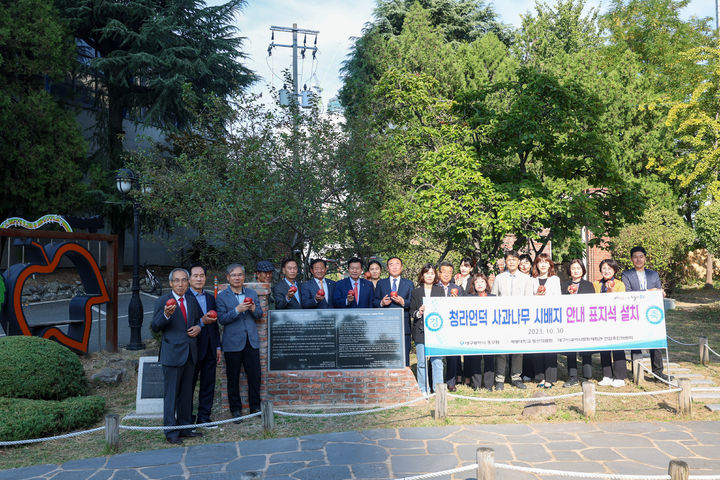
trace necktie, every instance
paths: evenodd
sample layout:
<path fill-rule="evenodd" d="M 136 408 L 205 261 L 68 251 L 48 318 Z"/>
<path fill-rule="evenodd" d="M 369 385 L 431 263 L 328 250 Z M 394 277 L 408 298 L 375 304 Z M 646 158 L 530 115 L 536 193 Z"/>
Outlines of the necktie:
<path fill-rule="evenodd" d="M 397 292 L 397 279 L 393 279 L 392 287 L 391 291 L 393 292 Z"/>
<path fill-rule="evenodd" d="M 183 315 L 185 321 L 186 327 L 187 325 L 187 314 L 186 309 L 184 303 L 184 298 L 182 297 L 179 298 L 180 305 L 180 309 Z"/>
<path fill-rule="evenodd" d="M 358 281 L 354 281 L 354 286 L 353 291 L 354 289 L 354 296 L 357 303 L 358 297 Z"/>

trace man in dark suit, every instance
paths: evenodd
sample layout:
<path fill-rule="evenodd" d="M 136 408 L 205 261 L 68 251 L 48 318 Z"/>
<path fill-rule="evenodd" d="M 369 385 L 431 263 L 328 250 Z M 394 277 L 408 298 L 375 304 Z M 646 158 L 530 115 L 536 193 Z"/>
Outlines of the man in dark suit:
<path fill-rule="evenodd" d="M 203 265 L 193 265 L 190 269 L 190 289 L 187 293 L 194 295 L 203 315 L 200 321 L 201 331 L 197 338 L 198 350 L 198 358 L 193 379 L 193 393 L 199 378 L 200 382 L 196 423 L 206 423 L 211 422 L 210 416 L 214 398 L 217 365 L 220 361 L 221 353 L 219 328 L 217 322 L 217 309 L 214 296 L 204 291 L 204 287 L 206 283 L 206 271 Z M 216 313 L 213 315 L 207 315 L 212 311 Z"/>
<path fill-rule="evenodd" d="M 454 270 L 454 266 L 449 261 L 442 261 L 439 265 L 438 269 L 439 285 L 442 287 L 446 297 L 457 297 L 465 295 L 463 289 L 452 281 Z M 446 356 L 446 375 L 445 382 L 447 383 L 449 391 L 456 391 L 457 375 L 462 372 L 460 356 Z"/>
<path fill-rule="evenodd" d="M 189 275 L 185 269 L 176 268 L 170 273 L 169 280 L 172 291 L 156 299 L 153 319 L 151 325 L 153 331 L 162 332 L 159 360 L 163 367 L 164 382 L 163 421 L 164 426 L 188 425 L 192 423 L 192 399 L 193 395 L 192 384 L 195 366 L 198 358 L 197 337 L 201 330 L 199 323 L 202 313 L 193 295 L 187 295 Z M 165 430 L 167 442 L 174 444 L 183 444 L 181 437 L 195 437 L 203 435 L 190 429 L 177 430 Z"/>
<path fill-rule="evenodd" d="M 372 308 L 374 295 L 374 287 L 371 282 L 360 277 L 363 271 L 362 260 L 356 256 L 347 261 L 348 272 L 349 276 L 335 283 L 333 297 L 333 304 L 334 308 Z"/>
<path fill-rule="evenodd" d="M 405 357 L 406 360 L 406 366 L 409 366 L 409 354 L 411 346 L 410 301 L 414 286 L 412 281 L 401 277 L 403 267 L 402 260 L 398 257 L 390 257 L 387 262 L 387 268 L 389 273 L 389 277 L 378 280 L 375 290 L 375 294 L 373 304 L 374 308 L 404 308 L 404 314 Z"/>
<path fill-rule="evenodd" d="M 315 259 L 311 261 L 310 268 L 313 278 L 308 281 L 303 283 L 300 288 L 302 308 L 310 308 L 327 309 L 332 308 L 333 291 L 335 282 L 324 278 L 327 272 L 327 265 L 325 259 Z"/>
<path fill-rule="evenodd" d="M 227 386 L 229 407 L 233 417 L 238 417 L 242 415 L 242 404 L 239 391 L 239 377 L 242 366 L 245 370 L 248 384 L 248 401 L 251 414 L 260 410 L 260 389 L 261 379 L 259 347 L 260 343 L 256 321 L 262 318 L 263 313 L 257 294 L 254 290 L 244 287 L 245 275 L 245 268 L 239 264 L 232 264 L 227 267 L 227 279 L 229 286 L 217 296 L 218 321 L 223 326 L 222 347 L 225 357 L 227 372 Z"/>
<path fill-rule="evenodd" d="M 275 308 L 279 310 L 288 309 L 302 309 L 299 286 L 296 280 L 299 268 L 296 260 L 289 258 L 283 261 L 281 269 L 284 277 L 272 288 L 273 296 L 275 300 Z"/>
<path fill-rule="evenodd" d="M 627 291 L 651 291 L 658 290 L 662 291 L 662 286 L 659 275 L 656 271 L 644 268 L 648 257 L 645 250 L 642 246 L 634 246 L 630 252 L 634 269 L 623 271 L 621 279 Z M 650 349 L 651 364 L 651 368 L 654 374 L 667 381 L 669 380 L 668 376 L 663 372 L 663 351 L 660 349 Z M 633 360 L 639 357 L 641 352 L 640 350 L 633 350 L 631 353 Z"/>

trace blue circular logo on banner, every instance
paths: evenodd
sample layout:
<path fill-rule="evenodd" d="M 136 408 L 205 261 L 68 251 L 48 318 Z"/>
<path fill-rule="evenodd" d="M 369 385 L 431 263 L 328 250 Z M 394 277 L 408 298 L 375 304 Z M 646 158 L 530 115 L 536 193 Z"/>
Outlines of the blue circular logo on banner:
<path fill-rule="evenodd" d="M 441 316 L 437 313 L 431 313 L 430 315 L 426 316 L 425 321 L 425 325 L 429 330 L 434 331 L 438 331 L 442 327 L 443 321 Z"/>
<path fill-rule="evenodd" d="M 648 322 L 654 325 L 658 324 L 662 322 L 664 318 L 664 313 L 662 309 L 656 306 L 651 306 L 646 312 L 646 318 Z"/>

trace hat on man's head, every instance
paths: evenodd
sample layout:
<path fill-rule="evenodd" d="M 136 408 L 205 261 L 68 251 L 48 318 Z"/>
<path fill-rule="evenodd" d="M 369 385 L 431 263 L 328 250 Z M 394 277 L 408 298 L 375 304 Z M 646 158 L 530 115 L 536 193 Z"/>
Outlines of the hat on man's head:
<path fill-rule="evenodd" d="M 271 262 L 266 260 L 263 260 L 256 263 L 256 272 L 274 272 L 275 268 Z"/>

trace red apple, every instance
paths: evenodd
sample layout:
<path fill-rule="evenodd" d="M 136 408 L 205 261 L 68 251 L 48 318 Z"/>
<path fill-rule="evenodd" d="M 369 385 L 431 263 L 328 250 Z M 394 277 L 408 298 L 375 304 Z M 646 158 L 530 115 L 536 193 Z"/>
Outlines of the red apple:
<path fill-rule="evenodd" d="M 459 292 L 460 291 L 456 288 L 452 288 L 450 294 L 451 292 L 451 296 L 458 296 Z"/>
<path fill-rule="evenodd" d="M 322 296 L 320 297 L 325 296 L 325 291 L 323 289 L 319 289 L 317 293 L 317 295 Z"/>
<path fill-rule="evenodd" d="M 295 294 L 297 291 L 297 287 L 293 285 L 289 287 L 288 292 L 291 294 Z"/>
<path fill-rule="evenodd" d="M 353 296 L 354 298 L 354 290 L 349 290 L 347 294 L 349 296 Z"/>
<path fill-rule="evenodd" d="M 544 295 L 546 292 L 546 287 L 543 285 L 539 285 L 537 292 L 538 295 Z"/>
<path fill-rule="evenodd" d="M 370 280 L 372 276 L 371 272 L 368 271 L 364 273 L 364 275 L 365 279 Z"/>
<path fill-rule="evenodd" d="M 217 312 L 214 310 L 209 310 L 206 315 L 210 318 L 216 319 L 217 317 Z"/>
<path fill-rule="evenodd" d="M 477 295 L 482 297 L 487 296 L 487 292 L 483 291 L 481 292 Z"/>
<path fill-rule="evenodd" d="M 253 299 L 249 297 L 245 297 L 244 302 L 246 304 L 252 304 L 254 303 Z"/>
<path fill-rule="evenodd" d="M 398 292 L 396 291 L 392 291 L 390 294 L 391 297 L 394 298 L 398 297 Z"/>
<path fill-rule="evenodd" d="M 571 294 L 576 294 L 577 292 L 578 287 L 574 284 L 572 284 L 568 286 L 568 292 Z"/>
<path fill-rule="evenodd" d="M 166 306 L 176 306 L 177 303 L 175 299 L 173 298 L 167 299 Z"/>
<path fill-rule="evenodd" d="M 606 282 L 606 287 L 609 288 L 613 288 L 615 284 L 614 279 L 611 279 Z"/>

